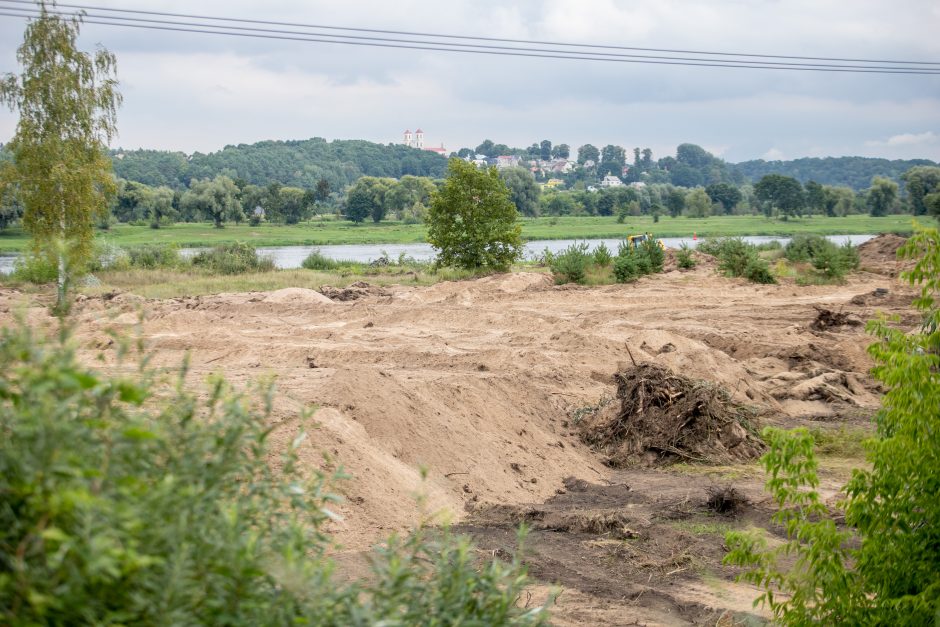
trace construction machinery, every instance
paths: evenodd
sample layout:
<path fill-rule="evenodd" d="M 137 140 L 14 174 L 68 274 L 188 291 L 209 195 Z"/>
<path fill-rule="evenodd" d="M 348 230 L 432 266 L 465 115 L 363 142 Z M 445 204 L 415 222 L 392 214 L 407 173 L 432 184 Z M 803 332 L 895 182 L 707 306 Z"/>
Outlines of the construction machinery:
<path fill-rule="evenodd" d="M 654 240 L 659 245 L 661 249 L 665 250 L 665 243 L 661 240 L 655 240 L 655 239 L 652 233 L 647 232 L 642 234 L 630 235 L 626 237 L 626 240 L 632 249 L 638 249 L 645 241 Z"/>

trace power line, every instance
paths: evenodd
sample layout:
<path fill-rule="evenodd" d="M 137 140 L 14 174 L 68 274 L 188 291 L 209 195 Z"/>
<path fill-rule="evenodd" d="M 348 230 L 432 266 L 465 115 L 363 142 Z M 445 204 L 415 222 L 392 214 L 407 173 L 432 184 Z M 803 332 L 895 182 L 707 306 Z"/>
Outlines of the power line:
<path fill-rule="evenodd" d="M 83 22 L 91 24 L 117 26 L 151 30 L 246 37 L 252 38 L 392 48 L 522 57 L 700 67 L 720 67 L 744 69 L 760 69 L 829 72 L 935 75 L 940 74 L 940 68 L 904 68 L 866 65 L 831 65 L 757 61 L 746 59 L 742 60 L 677 57 L 659 57 L 648 55 L 626 55 L 622 54 L 492 46 L 477 44 L 456 44 L 445 42 L 350 36 L 256 28 L 250 28 L 112 16 L 84 15 Z M 26 18 L 35 17 L 42 12 L 31 8 L 4 7 L 8 11 L 16 11 L 20 13 L 0 12 L 0 16 Z M 79 16 L 79 14 L 46 9 L 48 13 L 65 16 Z M 14 2 L 32 4 L 27 0 L 0 0 L 0 2 Z M 224 20 L 229 18 L 199 18 L 203 19 Z M 126 11 L 136 13 L 152 13 L 156 12 Z M 107 9 L 113 11 L 123 11 L 118 9 Z"/>
<path fill-rule="evenodd" d="M 242 18 L 218 17 L 192 14 L 116 8 L 88 5 L 60 3 L 56 6 L 86 10 L 92 10 L 171 17 L 277 26 L 297 27 L 311 29 L 332 30 L 426 37 L 433 37 L 443 39 L 455 39 L 569 47 L 677 54 L 785 59 L 812 61 L 825 61 L 913 65 L 940 65 L 940 62 L 900 60 L 869 59 L 780 55 L 675 49 L 651 48 L 609 45 L 515 39 L 392 30 L 273 21 Z M 0 0 L 9 3 L 35 5 L 34 0 Z"/>
<path fill-rule="evenodd" d="M 257 32 L 278 35 L 292 35 L 309 36 L 313 34 L 298 31 L 252 27 L 220 26 L 196 22 L 186 22 L 141 18 L 102 15 L 84 12 L 84 19 L 90 23 L 102 23 L 89 21 L 94 19 L 120 20 L 122 26 L 126 22 L 202 28 L 211 28 L 215 30 Z M 523 48 L 482 44 L 468 44 L 366 36 L 312 33 L 318 37 L 349 39 L 356 41 L 370 41 L 413 44 L 442 45 L 471 49 L 500 50 L 514 52 L 558 53 L 564 51 L 542 48 Z M 784 68 L 827 68 L 899 70 L 907 72 L 915 68 L 874 65 L 844 65 L 751 60 L 735 61 L 735 63 L 757 66 L 778 66 Z M 732 61 L 705 59 L 698 57 L 684 57 L 612 53 L 602 53 L 590 51 L 575 51 L 567 54 L 590 57 L 617 58 L 627 58 L 698 62 L 707 61 L 720 61 L 729 63 Z M 52 10 L 46 10 L 53 15 L 71 16 L 77 14 Z M 37 15 L 39 10 L 14 8 L 9 10 L 28 12 L 32 11 Z M 923 69 L 940 71 L 940 68 L 923 68 Z M 0 0 L 17 2 L 17 0 Z"/>

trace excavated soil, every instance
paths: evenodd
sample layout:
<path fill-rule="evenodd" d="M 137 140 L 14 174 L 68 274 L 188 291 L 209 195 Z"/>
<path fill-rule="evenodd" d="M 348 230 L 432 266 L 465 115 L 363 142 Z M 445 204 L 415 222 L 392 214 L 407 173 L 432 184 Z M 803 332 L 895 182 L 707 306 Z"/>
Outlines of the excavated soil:
<path fill-rule="evenodd" d="M 911 291 L 890 274 L 857 273 L 840 286 L 757 285 L 718 276 L 708 263 L 689 271 L 674 271 L 622 285 L 596 287 L 554 286 L 547 274 L 517 273 L 425 287 L 356 288 L 352 298 L 300 289 L 155 300 L 118 292 L 78 300 L 74 313 L 83 357 L 90 362 L 112 344 L 110 330 L 133 334 L 144 312 L 141 333 L 158 366 L 178 366 L 188 354 L 193 386 L 217 371 L 241 385 L 273 374 L 278 389 L 271 440 L 275 447 L 287 446 L 299 425 L 301 409 L 316 407 L 311 436 L 301 447 L 302 462 L 312 469 L 342 467 L 354 477 L 342 485 L 344 522 L 331 529 L 344 547 L 340 563 L 354 564 L 356 555 L 391 532 L 405 530 L 422 516 L 414 495 L 426 495 L 425 508 L 443 511 L 475 536 L 486 556 L 515 550 L 514 525 L 523 520 L 536 523 L 527 543 L 537 597 L 556 582 L 563 590 L 554 614 L 559 624 L 726 624 L 750 614 L 754 590 L 731 582 L 733 573 L 721 565 L 722 535 L 700 530 L 747 524 L 768 525 L 769 511 L 759 474 L 734 486 L 749 502 L 730 519 L 708 509 L 708 482 L 669 468 L 614 470 L 580 438 L 579 420 L 601 407 L 616 406 L 617 374 L 632 367 L 631 359 L 724 388 L 727 401 L 760 415 L 762 424 L 825 424 L 867 420 L 878 407 L 880 388 L 869 376 L 868 338 L 860 325 L 839 325 L 813 330 L 819 307 L 867 321 L 880 311 L 901 316 L 901 327 L 912 328 L 917 319 L 910 307 Z M 0 288 L 0 322 L 8 325 L 19 310 L 34 324 L 52 324 L 38 297 Z"/>

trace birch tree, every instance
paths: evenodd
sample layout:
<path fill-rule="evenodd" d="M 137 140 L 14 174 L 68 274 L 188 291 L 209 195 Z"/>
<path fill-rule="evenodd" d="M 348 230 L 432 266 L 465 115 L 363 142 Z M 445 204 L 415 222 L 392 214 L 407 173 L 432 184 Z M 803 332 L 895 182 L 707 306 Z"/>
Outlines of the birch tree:
<path fill-rule="evenodd" d="M 70 275 L 83 269 L 91 253 L 95 219 L 106 211 L 108 198 L 115 192 L 115 182 L 106 146 L 116 133 L 116 109 L 121 101 L 115 76 L 116 61 L 114 55 L 102 48 L 90 53 L 79 51 L 76 44 L 82 20 L 81 16 L 65 17 L 50 13 L 45 2 L 40 2 L 41 15 L 28 23 L 17 57 L 22 69 L 21 75 L 7 74 L 0 82 L 0 101 L 20 114 L 16 132 L 8 147 L 13 155 L 12 164 L 7 165 L 3 178 L 14 190 L 23 208 L 23 226 L 33 238 L 33 251 L 58 265 L 57 312 L 67 310 L 66 294 Z"/>

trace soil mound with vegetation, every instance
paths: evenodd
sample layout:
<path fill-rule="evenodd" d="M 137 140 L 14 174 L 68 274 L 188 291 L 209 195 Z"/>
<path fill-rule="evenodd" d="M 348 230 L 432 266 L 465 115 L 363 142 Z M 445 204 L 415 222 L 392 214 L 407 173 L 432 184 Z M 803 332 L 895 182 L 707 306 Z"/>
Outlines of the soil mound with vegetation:
<path fill-rule="evenodd" d="M 907 265 L 897 259 L 897 251 L 907 240 L 906 238 L 895 234 L 884 233 L 862 244 L 858 248 L 860 263 L 860 269 L 879 274 L 891 276 L 897 276 Z"/>
<path fill-rule="evenodd" d="M 682 376 L 663 366 L 651 363 L 641 363 L 616 374 L 618 408 L 599 412 L 583 424 L 582 439 L 607 457 L 607 464 L 617 467 L 666 462 L 689 461 L 701 463 L 720 463 L 757 457 L 764 447 L 752 423 L 754 412 L 732 400 L 730 392 L 715 384 Z"/>

